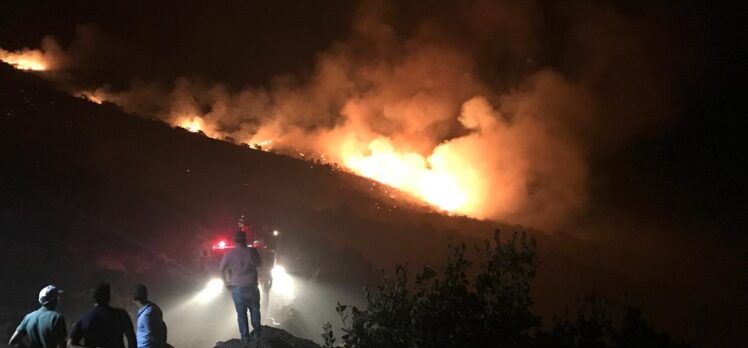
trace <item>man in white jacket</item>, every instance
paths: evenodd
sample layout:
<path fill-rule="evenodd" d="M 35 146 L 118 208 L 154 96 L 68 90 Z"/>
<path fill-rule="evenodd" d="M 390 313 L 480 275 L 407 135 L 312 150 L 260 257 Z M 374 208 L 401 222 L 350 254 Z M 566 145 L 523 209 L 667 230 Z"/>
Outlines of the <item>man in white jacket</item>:
<path fill-rule="evenodd" d="M 239 229 L 234 236 L 235 247 L 226 253 L 223 258 L 220 265 L 220 270 L 226 287 L 231 290 L 232 297 L 237 314 L 237 318 L 240 334 L 242 339 L 248 340 L 250 336 L 247 317 L 247 310 L 249 310 L 251 322 L 253 328 L 252 337 L 259 337 L 261 333 L 260 314 L 260 294 L 258 284 L 258 278 L 257 269 L 261 264 L 261 259 L 257 250 L 252 247 L 248 247 L 245 233 Z"/>

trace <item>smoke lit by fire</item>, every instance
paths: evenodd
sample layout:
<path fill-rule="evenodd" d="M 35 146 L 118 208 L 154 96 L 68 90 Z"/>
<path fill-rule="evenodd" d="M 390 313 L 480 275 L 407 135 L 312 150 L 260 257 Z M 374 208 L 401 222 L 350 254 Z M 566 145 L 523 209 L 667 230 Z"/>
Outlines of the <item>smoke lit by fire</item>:
<path fill-rule="evenodd" d="M 26 49 L 18 51 L 12 52 L 7 51 L 0 48 L 0 60 L 18 69 L 24 70 L 41 71 L 47 70 L 48 64 L 43 53 L 38 50 L 32 50 Z"/>
<path fill-rule="evenodd" d="M 100 97 L 93 93 L 86 91 L 82 92 L 77 95 L 82 98 L 97 104 L 102 104 L 104 100 Z"/>
<path fill-rule="evenodd" d="M 24 48 L 19 50 L 11 51 L 0 48 L 0 60 L 12 66 L 17 69 L 32 71 L 45 71 L 54 70 L 60 67 L 65 59 L 66 54 L 61 48 L 53 37 L 48 36 L 42 40 L 40 49 L 34 49 Z"/>
<path fill-rule="evenodd" d="M 534 58 L 542 53 L 537 9 L 520 1 L 481 1 L 457 6 L 463 12 L 447 19 L 442 29 L 437 21 L 428 21 L 407 35 L 398 33 L 375 3 L 364 2 L 352 25 L 352 33 L 319 54 L 311 75 L 303 78 L 278 78 L 269 86 L 253 86 L 237 90 L 188 78 L 178 78 L 169 86 L 135 79 L 128 90 L 113 90 L 106 86 L 88 90 L 69 89 L 77 95 L 97 103 L 107 101 L 121 106 L 125 111 L 159 118 L 172 125 L 193 132 L 307 159 L 333 163 L 350 171 L 400 189 L 444 211 L 541 227 L 558 226 L 584 209 L 587 198 L 588 166 L 586 160 L 590 143 L 603 137 L 622 138 L 642 127 L 628 114 L 645 114 L 633 107 L 630 113 L 609 108 L 603 116 L 598 108 L 600 86 L 609 83 L 607 71 L 625 69 L 616 55 L 607 54 L 605 43 L 612 42 L 618 47 L 627 47 L 627 64 L 635 65 L 643 56 L 621 31 L 633 38 L 643 32 L 606 10 L 582 23 L 575 53 L 596 60 L 571 74 L 537 64 Z M 59 58 L 59 47 L 48 41 L 41 51 L 0 52 L 2 59 L 20 68 L 47 69 L 51 51 Z M 648 88 L 629 88 L 609 99 L 632 106 L 630 90 L 660 96 L 650 75 L 637 77 L 636 82 Z M 614 80 L 609 89 L 617 94 L 626 81 Z M 500 52 L 487 61 L 478 58 L 487 52 Z M 92 30 L 84 30 L 90 43 Z M 614 125 L 615 132 L 602 128 Z M 491 77 L 484 76 L 486 70 L 493 72 Z"/>

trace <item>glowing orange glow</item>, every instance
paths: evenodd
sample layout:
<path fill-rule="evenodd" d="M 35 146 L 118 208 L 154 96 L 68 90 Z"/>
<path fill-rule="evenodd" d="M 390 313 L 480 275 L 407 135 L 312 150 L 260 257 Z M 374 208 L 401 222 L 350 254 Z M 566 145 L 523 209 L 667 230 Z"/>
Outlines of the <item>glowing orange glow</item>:
<path fill-rule="evenodd" d="M 98 96 L 94 93 L 90 92 L 81 92 L 78 96 L 82 98 L 97 104 L 102 104 L 104 100 L 103 99 L 102 97 Z"/>
<path fill-rule="evenodd" d="M 252 147 L 256 149 L 264 150 L 268 150 L 268 151 L 272 149 L 273 141 L 271 140 L 265 140 L 263 141 L 257 141 L 252 143 Z"/>
<path fill-rule="evenodd" d="M 201 119 L 197 117 L 194 117 L 185 119 L 181 122 L 180 122 L 178 126 L 187 130 L 191 132 L 198 132 L 202 130 L 202 125 L 203 123 Z"/>
<path fill-rule="evenodd" d="M 352 153 L 343 155 L 343 165 L 358 174 L 407 192 L 443 210 L 451 212 L 470 213 L 471 205 L 470 195 L 472 191 L 479 189 L 479 183 L 475 178 L 470 168 L 463 168 L 451 165 L 446 157 L 449 153 L 445 151 L 436 152 L 428 157 L 415 153 L 403 153 L 397 152 L 389 141 L 383 138 L 378 138 L 369 143 L 368 147 L 369 153 L 365 155 Z"/>
<path fill-rule="evenodd" d="M 330 145 L 326 147 L 326 154 L 316 153 L 310 156 L 296 148 L 284 150 L 282 144 L 279 151 L 299 158 L 312 161 L 319 158 L 324 162 L 338 163 L 344 168 L 355 174 L 365 177 L 408 193 L 421 200 L 443 211 L 481 217 L 481 202 L 486 199 L 486 187 L 479 171 L 471 166 L 470 162 L 453 143 L 448 142 L 438 146 L 427 156 L 413 152 L 405 152 L 396 148 L 389 138 L 379 137 L 368 142 L 348 141 L 356 136 L 344 131 L 323 135 L 327 139 L 331 139 Z M 245 143 L 262 150 L 272 151 L 271 146 L 284 143 L 284 141 L 267 140 L 257 137 L 250 137 Z M 179 127 L 198 129 L 202 124 L 192 119 L 183 119 Z"/>
<path fill-rule="evenodd" d="M 197 116 L 184 116 L 186 117 L 181 117 L 175 122 L 176 126 L 187 130 L 194 133 L 203 132 L 205 127 L 204 122 L 202 118 Z"/>
<path fill-rule="evenodd" d="M 23 70 L 40 71 L 48 70 L 48 64 L 42 52 L 38 50 L 32 50 L 26 49 L 19 51 L 11 52 L 1 49 L 0 50 L 0 60 L 11 65 L 17 69 Z"/>

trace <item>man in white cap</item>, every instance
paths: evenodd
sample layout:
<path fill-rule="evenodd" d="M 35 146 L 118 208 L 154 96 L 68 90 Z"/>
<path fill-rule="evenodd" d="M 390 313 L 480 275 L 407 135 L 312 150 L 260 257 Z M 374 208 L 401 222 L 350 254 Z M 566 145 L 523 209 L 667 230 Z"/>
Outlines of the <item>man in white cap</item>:
<path fill-rule="evenodd" d="M 9 346 L 17 346 L 21 344 L 24 338 L 28 338 L 29 347 L 36 348 L 61 348 L 66 346 L 66 333 L 67 331 L 64 316 L 60 313 L 56 311 L 59 301 L 59 295 L 63 291 L 53 285 L 49 285 L 40 291 L 38 300 L 42 306 L 37 310 L 26 315 L 10 339 Z"/>

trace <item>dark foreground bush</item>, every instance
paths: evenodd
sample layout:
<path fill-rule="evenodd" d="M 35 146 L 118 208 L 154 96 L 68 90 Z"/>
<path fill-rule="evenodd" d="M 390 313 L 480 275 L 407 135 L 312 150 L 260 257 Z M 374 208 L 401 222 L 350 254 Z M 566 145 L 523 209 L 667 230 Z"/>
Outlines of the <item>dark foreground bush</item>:
<path fill-rule="evenodd" d="M 506 242 L 501 241 L 497 230 L 492 242 L 487 241 L 477 248 L 477 269 L 473 269 L 473 264 L 465 255 L 466 247 L 450 245 L 446 266 L 438 272 L 426 267 L 411 280 L 405 267 L 398 266 L 393 275 L 383 277 L 383 282 L 372 291 L 367 290 L 367 308 L 363 309 L 339 304 L 337 308 L 343 323 L 341 340 L 344 347 L 357 348 L 380 347 L 396 348 L 465 347 L 680 347 L 686 345 L 673 343 L 668 336 L 658 333 L 649 325 L 636 307 L 626 305 L 620 311 L 612 309 L 602 297 L 588 296 L 583 298 L 574 317 L 567 314 L 561 318 L 556 318 L 551 330 L 543 330 L 539 316 L 532 315 L 530 290 L 537 264 L 535 239 L 523 233 L 516 233 Z M 337 340 L 333 333 L 332 324 L 323 326 L 325 347 L 335 347 Z"/>

